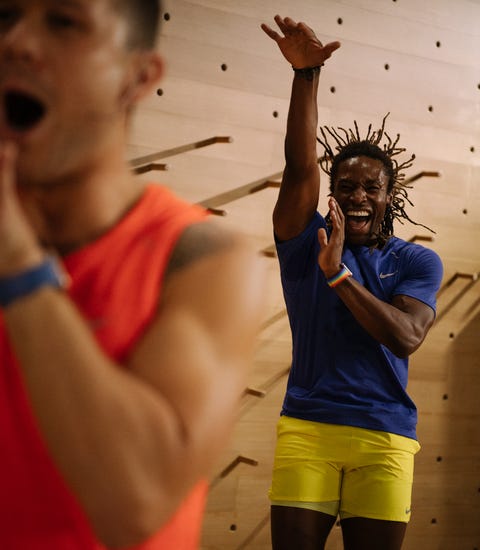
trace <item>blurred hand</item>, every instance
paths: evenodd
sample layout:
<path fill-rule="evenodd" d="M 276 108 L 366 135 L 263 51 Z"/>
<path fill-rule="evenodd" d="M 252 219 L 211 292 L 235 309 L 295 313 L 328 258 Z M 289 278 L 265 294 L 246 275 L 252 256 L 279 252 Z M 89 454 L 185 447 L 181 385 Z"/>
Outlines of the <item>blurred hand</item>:
<path fill-rule="evenodd" d="M 36 235 L 26 217 L 18 198 L 15 182 L 17 151 L 15 145 L 11 143 L 0 143 L 0 277 L 9 276 L 40 263 L 44 257 L 44 253 L 38 242 Z"/>

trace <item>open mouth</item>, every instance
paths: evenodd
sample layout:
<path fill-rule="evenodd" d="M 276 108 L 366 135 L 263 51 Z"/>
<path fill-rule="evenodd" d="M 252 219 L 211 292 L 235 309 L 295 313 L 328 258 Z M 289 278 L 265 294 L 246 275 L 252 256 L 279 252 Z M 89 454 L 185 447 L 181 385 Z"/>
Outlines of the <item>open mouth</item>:
<path fill-rule="evenodd" d="M 4 98 L 4 102 L 6 117 L 6 121 L 13 130 L 23 132 L 33 129 L 42 119 L 46 112 L 45 106 L 37 99 L 23 92 L 11 91 L 5 94 Z"/>
<path fill-rule="evenodd" d="M 370 212 L 363 210 L 357 210 L 359 211 L 351 210 L 346 211 L 346 224 L 351 231 L 361 231 L 367 227 L 370 221 L 372 216 Z"/>

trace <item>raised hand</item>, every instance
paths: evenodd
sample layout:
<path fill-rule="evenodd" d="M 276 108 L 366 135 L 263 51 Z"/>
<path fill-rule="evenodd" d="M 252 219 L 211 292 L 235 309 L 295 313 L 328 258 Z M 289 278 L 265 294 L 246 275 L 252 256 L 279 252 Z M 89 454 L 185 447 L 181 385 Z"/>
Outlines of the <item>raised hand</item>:
<path fill-rule="evenodd" d="M 329 198 L 329 212 L 332 225 L 332 231 L 328 241 L 325 229 L 319 229 L 318 234 L 318 238 L 320 246 L 320 250 L 318 258 L 319 265 L 326 277 L 330 278 L 339 272 L 345 236 L 345 220 L 344 215 L 336 200 L 332 197 Z"/>
<path fill-rule="evenodd" d="M 265 23 L 260 26 L 266 34 L 277 43 L 282 53 L 289 63 L 295 68 L 303 68 L 321 66 L 325 60 L 329 58 L 334 51 L 340 47 L 340 42 L 336 41 L 329 43 L 324 46 L 316 36 L 312 29 L 302 22 L 297 23 L 289 17 L 283 18 L 277 14 L 274 18 L 283 35 L 283 37 Z"/>
<path fill-rule="evenodd" d="M 26 217 L 18 199 L 15 182 L 16 148 L 12 143 L 0 143 L 0 277 L 9 276 L 41 262 L 44 253 L 39 244 L 36 236 Z"/>

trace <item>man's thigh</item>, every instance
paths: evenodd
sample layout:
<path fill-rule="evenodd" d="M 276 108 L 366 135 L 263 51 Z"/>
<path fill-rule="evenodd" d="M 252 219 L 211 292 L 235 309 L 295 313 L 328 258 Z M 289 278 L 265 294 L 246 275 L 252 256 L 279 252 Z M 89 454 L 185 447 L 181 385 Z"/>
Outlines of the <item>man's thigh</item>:
<path fill-rule="evenodd" d="M 336 520 L 335 516 L 303 508 L 271 505 L 271 528 L 272 550 L 323 550 L 327 538 Z"/>
<path fill-rule="evenodd" d="M 407 438 L 387 433 L 358 429 L 352 443 L 352 453 L 350 463 L 345 466 L 341 493 L 340 514 L 341 518 L 357 517 L 396 522 L 408 523 L 411 513 L 411 500 L 413 479 L 414 457 L 419 448 L 418 442 Z"/>
<path fill-rule="evenodd" d="M 323 511 L 332 515 L 337 515 L 342 482 L 342 456 L 346 454 L 342 439 L 333 436 L 337 427 L 282 416 L 277 427 L 277 439 L 271 488 L 268 495 L 273 504 L 290 506 L 305 503 L 303 507 L 317 511 Z M 317 507 L 319 503 L 327 503 L 327 509 Z"/>
<path fill-rule="evenodd" d="M 403 542 L 407 526 L 407 523 L 369 519 L 365 518 L 356 517 L 341 520 L 342 531 L 344 544 L 344 550 L 400 550 Z"/>

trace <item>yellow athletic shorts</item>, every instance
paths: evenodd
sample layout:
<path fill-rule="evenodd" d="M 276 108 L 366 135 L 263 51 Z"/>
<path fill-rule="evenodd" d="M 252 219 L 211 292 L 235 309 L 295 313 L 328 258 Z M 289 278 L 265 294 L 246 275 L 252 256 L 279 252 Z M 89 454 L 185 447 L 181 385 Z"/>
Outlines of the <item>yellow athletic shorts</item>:
<path fill-rule="evenodd" d="M 274 462 L 272 483 L 269 495 L 272 504 L 312 509 L 343 518 L 358 517 L 392 521 L 408 522 L 411 514 L 411 499 L 414 463 L 414 456 L 421 448 L 416 440 L 389 433 L 348 426 L 319 423 L 281 416 L 277 426 L 277 443 Z"/>

